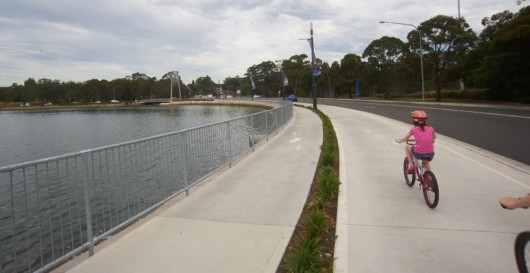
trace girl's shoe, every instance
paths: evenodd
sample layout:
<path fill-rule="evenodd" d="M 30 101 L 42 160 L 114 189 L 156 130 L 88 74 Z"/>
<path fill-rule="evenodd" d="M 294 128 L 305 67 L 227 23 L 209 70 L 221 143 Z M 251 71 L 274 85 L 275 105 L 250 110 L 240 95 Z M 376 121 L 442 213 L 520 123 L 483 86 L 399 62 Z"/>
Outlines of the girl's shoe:
<path fill-rule="evenodd" d="M 407 174 L 413 174 L 415 171 L 414 166 L 409 166 L 407 170 L 406 171 Z"/>

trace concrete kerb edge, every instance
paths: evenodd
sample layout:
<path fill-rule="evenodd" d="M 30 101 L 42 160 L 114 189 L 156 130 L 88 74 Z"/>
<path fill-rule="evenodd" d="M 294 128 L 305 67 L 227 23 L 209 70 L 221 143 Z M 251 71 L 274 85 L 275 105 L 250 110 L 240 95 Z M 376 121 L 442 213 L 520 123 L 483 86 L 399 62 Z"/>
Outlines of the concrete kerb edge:
<path fill-rule="evenodd" d="M 337 209 L 336 232 L 336 237 L 334 253 L 334 264 L 333 266 L 334 272 L 348 272 L 348 259 L 349 255 L 348 246 L 348 200 L 346 195 L 348 184 L 345 167 L 346 163 L 346 159 L 343 147 L 344 147 L 342 139 L 336 131 L 336 136 L 339 148 L 339 178 L 340 182 Z M 333 125 L 333 121 L 330 118 L 330 120 Z"/>

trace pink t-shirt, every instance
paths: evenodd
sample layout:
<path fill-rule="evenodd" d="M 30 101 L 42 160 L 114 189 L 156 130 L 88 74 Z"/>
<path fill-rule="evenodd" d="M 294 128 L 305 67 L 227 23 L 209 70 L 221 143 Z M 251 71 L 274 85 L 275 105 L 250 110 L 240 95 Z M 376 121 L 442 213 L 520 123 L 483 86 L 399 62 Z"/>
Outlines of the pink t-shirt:
<path fill-rule="evenodd" d="M 413 135 L 416 142 L 415 146 L 414 147 L 414 152 L 419 154 L 423 154 L 434 153 L 433 136 L 434 138 L 434 128 L 430 126 L 424 126 L 424 130 L 423 132 L 420 126 L 416 126 L 411 129 L 409 133 Z"/>

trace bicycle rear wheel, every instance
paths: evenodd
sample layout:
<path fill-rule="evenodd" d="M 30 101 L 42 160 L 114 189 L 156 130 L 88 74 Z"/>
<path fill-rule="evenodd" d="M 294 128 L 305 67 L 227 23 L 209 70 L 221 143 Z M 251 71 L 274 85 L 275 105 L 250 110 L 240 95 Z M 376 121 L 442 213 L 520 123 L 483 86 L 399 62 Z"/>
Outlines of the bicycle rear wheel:
<path fill-rule="evenodd" d="M 403 171 L 406 184 L 410 187 L 412 187 L 413 186 L 415 182 L 416 176 L 415 172 L 411 174 L 408 174 L 407 171 L 409 163 L 407 157 L 405 157 L 403 164 Z"/>
<path fill-rule="evenodd" d="M 514 247 L 516 262 L 520 273 L 529 273 L 528 269 L 530 264 L 530 231 L 526 231 L 519 233 L 515 240 L 515 245 Z"/>
<path fill-rule="evenodd" d="M 430 171 L 425 171 L 424 175 L 423 176 L 423 184 L 422 188 L 424 197 L 427 205 L 431 208 L 435 208 L 437 206 L 439 199 L 439 190 L 436 178 L 432 172 Z"/>

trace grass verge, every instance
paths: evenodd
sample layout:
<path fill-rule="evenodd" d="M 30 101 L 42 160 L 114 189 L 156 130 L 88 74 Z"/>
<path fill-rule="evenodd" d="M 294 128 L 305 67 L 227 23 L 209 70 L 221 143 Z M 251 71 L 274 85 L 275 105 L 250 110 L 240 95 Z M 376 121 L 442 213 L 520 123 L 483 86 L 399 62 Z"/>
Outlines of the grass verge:
<path fill-rule="evenodd" d="M 321 147 L 321 153 L 315 174 L 306 203 L 291 239 L 278 269 L 276 273 L 312 273 L 333 272 L 333 262 L 334 252 L 337 209 L 337 201 L 340 182 L 339 181 L 339 157 L 338 144 L 335 132 L 330 119 L 319 110 L 306 107 L 317 114 L 321 118 L 323 125 L 323 143 Z"/>

